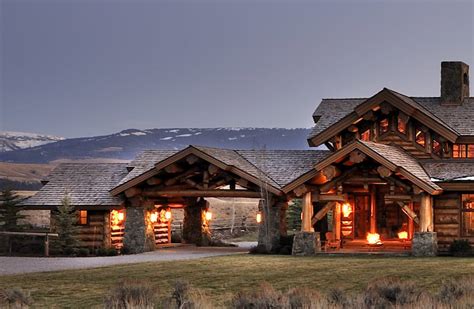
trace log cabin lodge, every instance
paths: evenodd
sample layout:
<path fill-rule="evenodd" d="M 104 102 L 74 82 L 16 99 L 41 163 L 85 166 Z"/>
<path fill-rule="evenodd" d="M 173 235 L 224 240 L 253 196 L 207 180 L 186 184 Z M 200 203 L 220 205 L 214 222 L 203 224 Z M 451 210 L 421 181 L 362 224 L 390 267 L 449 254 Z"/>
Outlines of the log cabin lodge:
<path fill-rule="evenodd" d="M 201 245 L 209 244 L 211 215 L 206 198 L 215 197 L 256 198 L 259 202 L 256 220 L 259 224 L 258 246 L 267 252 L 274 252 L 280 246 L 280 238 L 287 233 L 285 215 L 290 199 L 302 198 L 302 229 L 294 235 L 293 255 L 307 255 L 328 251 L 400 250 L 418 256 L 429 256 L 444 252 L 454 239 L 466 239 L 474 244 L 474 97 L 469 97 L 469 66 L 461 62 L 441 62 L 441 93 L 439 97 L 410 97 L 386 88 L 368 98 L 323 99 L 312 115 L 315 125 L 307 140 L 311 147 L 325 145 L 328 150 L 237 150 L 192 146 L 179 150 L 146 150 L 129 163 L 77 163 L 61 164 L 49 175 L 40 191 L 22 203 L 29 210 L 52 210 L 52 214 L 67 192 L 76 210 L 82 246 L 125 248 L 131 253 L 153 250 L 170 243 L 170 208 L 184 209 L 183 242 Z"/>

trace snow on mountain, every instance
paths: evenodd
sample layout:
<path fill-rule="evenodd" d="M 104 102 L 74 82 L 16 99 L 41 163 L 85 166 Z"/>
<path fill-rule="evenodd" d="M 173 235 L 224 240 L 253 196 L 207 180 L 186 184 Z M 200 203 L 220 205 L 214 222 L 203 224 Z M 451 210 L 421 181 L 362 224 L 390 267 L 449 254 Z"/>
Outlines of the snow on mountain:
<path fill-rule="evenodd" d="M 14 151 L 15 150 L 24 149 L 59 141 L 64 140 L 64 138 L 56 136 L 40 134 L 23 132 L 0 131 L 0 152 Z"/>
<path fill-rule="evenodd" d="M 5 152 L 0 152 L 0 161 L 23 163 L 46 163 L 57 160 L 112 159 L 130 160 L 134 158 L 136 154 L 146 149 L 181 149 L 191 144 L 205 146 L 238 149 L 309 149 L 306 139 L 311 129 L 298 128 L 294 129 L 278 128 L 221 128 L 174 128 L 141 130 L 137 129 L 128 129 L 113 134 L 93 137 L 63 139 L 55 137 L 45 138 L 38 138 L 38 142 L 57 141 L 49 144 L 30 144 L 34 147 Z M 32 136 L 28 141 L 32 140 Z"/>

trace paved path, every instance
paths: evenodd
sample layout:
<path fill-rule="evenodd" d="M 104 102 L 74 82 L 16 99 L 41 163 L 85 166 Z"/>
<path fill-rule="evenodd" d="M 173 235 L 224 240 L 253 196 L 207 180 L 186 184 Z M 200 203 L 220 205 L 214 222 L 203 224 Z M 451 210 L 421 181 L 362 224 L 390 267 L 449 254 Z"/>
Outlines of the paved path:
<path fill-rule="evenodd" d="M 133 255 L 127 255 L 108 257 L 52 257 L 48 258 L 44 257 L 0 257 L 0 275 L 30 273 L 74 269 L 93 268 L 113 265 L 135 263 L 162 261 L 171 261 L 197 259 L 207 257 L 228 255 L 248 252 L 248 246 L 230 247 L 207 247 L 181 246 L 179 247 L 158 249 L 156 251 Z"/>

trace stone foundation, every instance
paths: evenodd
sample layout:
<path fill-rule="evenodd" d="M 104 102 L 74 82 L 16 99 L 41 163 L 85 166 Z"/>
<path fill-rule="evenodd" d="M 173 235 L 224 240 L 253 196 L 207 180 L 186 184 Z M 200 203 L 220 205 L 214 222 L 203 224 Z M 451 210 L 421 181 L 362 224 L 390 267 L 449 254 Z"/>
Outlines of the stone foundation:
<path fill-rule="evenodd" d="M 412 240 L 412 255 L 421 257 L 424 256 L 436 256 L 438 251 L 437 238 L 437 232 L 415 232 L 414 236 Z"/>
<path fill-rule="evenodd" d="M 298 256 L 308 256 L 315 255 L 316 253 L 321 251 L 321 247 L 320 234 L 319 232 L 297 232 L 294 237 L 293 243 L 292 254 Z"/>
<path fill-rule="evenodd" d="M 132 254 L 145 252 L 154 250 L 154 241 L 150 238 L 151 236 L 147 227 L 145 215 L 146 212 L 144 208 L 140 207 L 127 207 L 126 210 L 125 228 L 123 242 L 124 248 L 127 252 Z"/>

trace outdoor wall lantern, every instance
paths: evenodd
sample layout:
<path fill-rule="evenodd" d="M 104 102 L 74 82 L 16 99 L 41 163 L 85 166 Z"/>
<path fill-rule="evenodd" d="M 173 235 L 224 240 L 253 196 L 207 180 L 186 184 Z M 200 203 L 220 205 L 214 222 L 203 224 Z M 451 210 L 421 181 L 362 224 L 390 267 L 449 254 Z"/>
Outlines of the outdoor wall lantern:
<path fill-rule="evenodd" d="M 342 206 L 342 212 L 343 216 L 347 218 L 348 217 L 350 216 L 352 212 L 352 208 L 351 204 L 346 202 Z"/>
<path fill-rule="evenodd" d="M 169 221 L 172 217 L 172 214 L 170 210 L 167 210 L 165 213 L 165 219 Z"/>
<path fill-rule="evenodd" d="M 155 212 L 151 212 L 150 215 L 150 220 L 152 223 L 156 223 L 158 220 L 158 212 L 154 211 Z"/>
<path fill-rule="evenodd" d="M 261 223 L 262 221 L 262 215 L 260 211 L 258 211 L 256 215 L 256 221 L 257 223 Z"/>
<path fill-rule="evenodd" d="M 206 221 L 211 221 L 212 219 L 212 212 L 208 211 L 205 212 L 205 217 Z"/>

